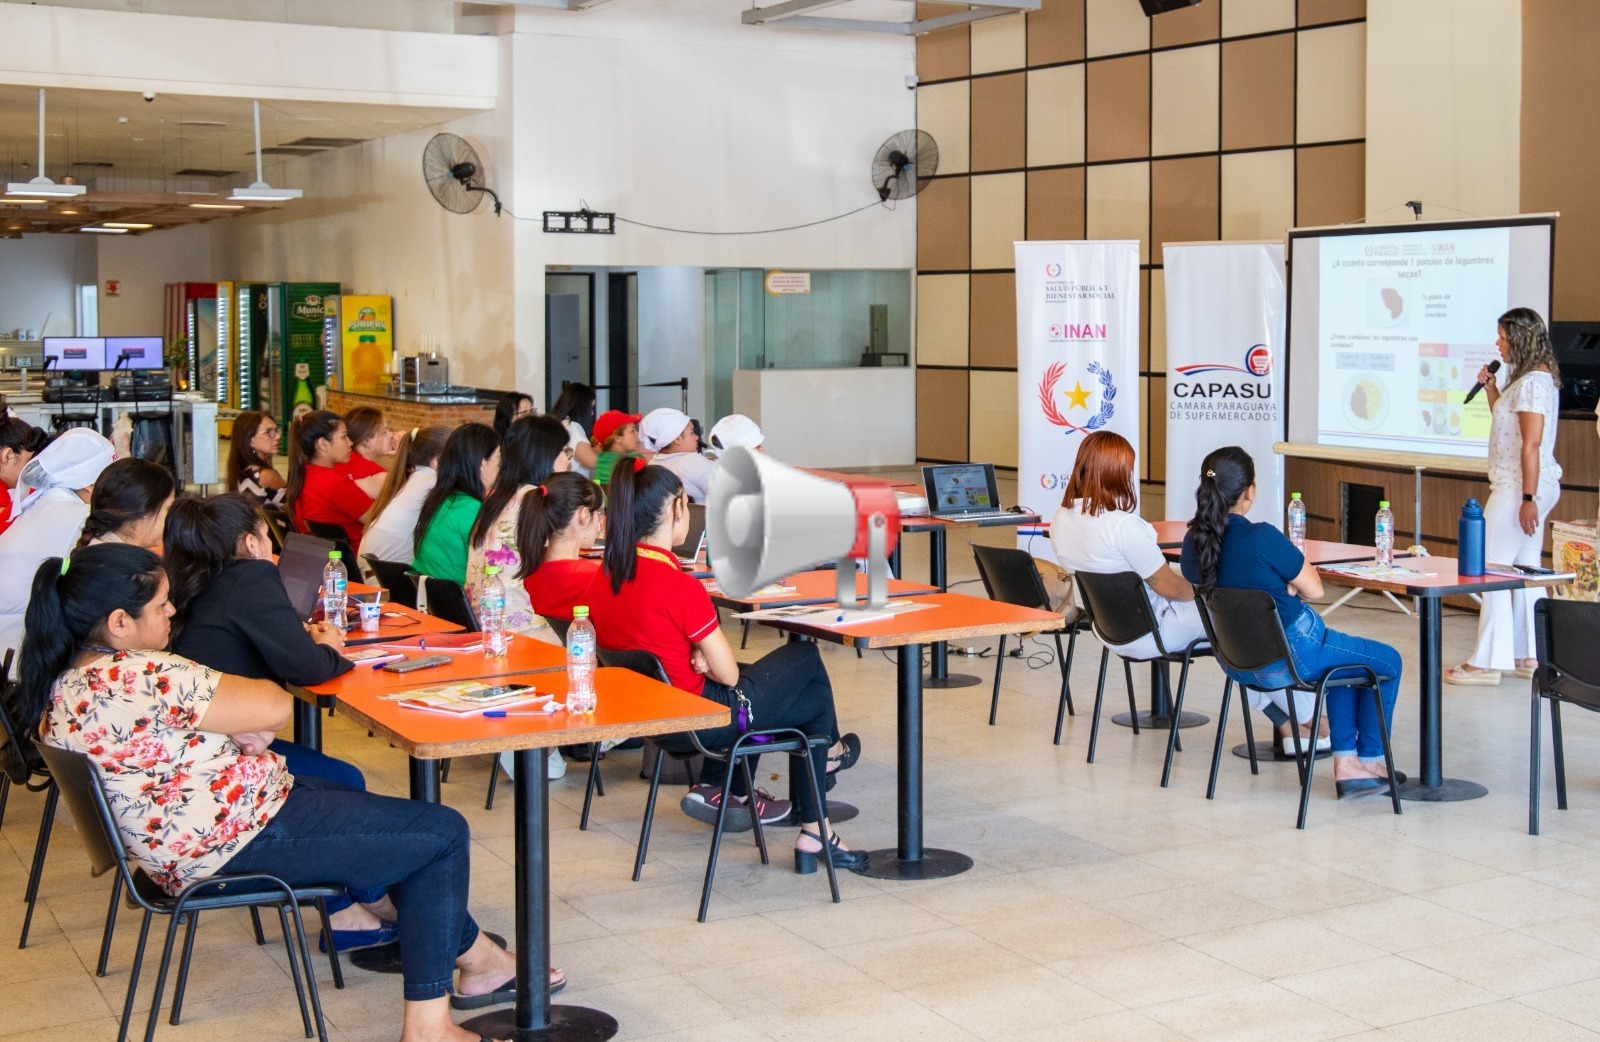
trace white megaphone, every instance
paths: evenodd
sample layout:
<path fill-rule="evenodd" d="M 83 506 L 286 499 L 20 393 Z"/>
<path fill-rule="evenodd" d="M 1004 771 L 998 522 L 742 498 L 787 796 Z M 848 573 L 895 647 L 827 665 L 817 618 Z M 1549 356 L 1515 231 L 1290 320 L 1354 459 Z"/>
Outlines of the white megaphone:
<path fill-rule="evenodd" d="M 820 478 L 736 446 L 721 454 L 707 497 L 706 524 L 710 563 L 720 587 L 732 597 L 746 597 L 765 584 L 831 559 L 837 561 L 838 604 L 846 608 L 857 607 L 854 560 L 866 559 L 868 572 L 868 608 L 882 609 L 887 603 L 888 556 L 898 541 L 900 518 L 896 497 L 887 482 L 864 479 L 846 484 Z"/>

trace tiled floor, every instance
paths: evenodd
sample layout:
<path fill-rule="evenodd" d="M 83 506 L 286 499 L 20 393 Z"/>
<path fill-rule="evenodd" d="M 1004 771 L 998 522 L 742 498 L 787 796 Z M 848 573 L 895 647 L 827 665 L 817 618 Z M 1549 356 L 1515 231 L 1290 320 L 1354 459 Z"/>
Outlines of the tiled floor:
<path fill-rule="evenodd" d="M 973 856 L 974 870 L 942 883 L 890 883 L 844 875 L 842 905 L 827 903 L 825 876 L 796 877 L 788 865 L 789 832 L 776 832 L 773 864 L 762 867 L 747 834 L 727 842 L 708 924 L 693 921 L 709 832 L 664 804 L 643 881 L 629 880 L 643 793 L 636 752 L 612 755 L 595 828 L 578 831 L 582 771 L 554 784 L 554 956 L 573 982 L 561 999 L 606 1009 L 622 1022 L 622 1037 L 706 1042 L 817 1038 L 1159 1040 L 1336 1039 L 1574 1039 L 1600 1036 L 1600 765 L 1594 756 L 1600 721 L 1576 711 L 1566 715 L 1572 810 L 1556 812 L 1548 765 L 1543 837 L 1526 836 L 1528 698 L 1522 685 L 1445 691 L 1446 770 L 1489 786 L 1489 797 L 1461 804 L 1407 804 L 1397 819 L 1382 800 L 1336 804 L 1326 771 L 1317 784 L 1307 831 L 1294 830 L 1295 771 L 1269 764 L 1253 779 L 1245 762 L 1228 756 L 1215 802 L 1203 799 L 1212 728 L 1190 730 L 1169 790 L 1157 787 L 1165 736 L 1103 724 L 1097 764 L 1083 763 L 1099 646 L 1081 642 L 1073 674 L 1077 709 L 1059 748 L 1050 744 L 1056 689 L 1054 666 L 1008 664 L 997 727 L 986 726 L 989 685 L 927 693 L 927 839 Z M 58 820 L 30 949 L 0 943 L 0 1036 L 78 1042 L 112 1039 L 136 930 L 123 926 L 108 978 L 92 976 L 107 883 L 90 878 L 69 823 Z M 300 1036 L 281 950 L 254 946 L 243 917 L 219 916 L 204 926 L 184 1025 L 162 1027 L 160 1038 L 271 1042 Z M 823 646 L 845 724 L 863 735 L 866 755 L 835 792 L 863 812 L 840 831 L 855 846 L 893 845 L 895 830 L 895 675 L 888 659 Z M 483 811 L 484 764 L 458 762 L 444 793 L 471 820 L 475 836 L 473 909 L 488 928 L 511 933 L 511 800 Z M 399 1037 L 399 982 L 352 971 L 348 988 L 336 992 L 318 965 L 332 1038 L 385 1041 Z M 14 794 L 0 836 L 0 938 L 15 936 L 41 799 Z M 406 792 L 405 760 L 346 721 L 329 721 L 327 748 L 360 764 L 377 791 Z M 1394 643 L 1416 670 L 1415 623 L 1371 597 L 1336 613 L 1337 626 Z M 1394 729 L 1401 768 L 1416 769 L 1417 700 L 1408 680 Z M 1203 664 L 1192 679 L 1190 708 L 1214 715 L 1220 674 Z M 1451 613 L 1444 624 L 1447 663 L 1464 657 L 1476 617 Z M 953 578 L 975 577 L 962 537 L 950 540 Z M 907 537 L 910 574 L 925 575 L 924 538 Z M 953 658 L 954 668 L 992 678 L 993 659 Z M 747 658 L 776 646 L 772 635 L 755 634 Z M 1229 742 L 1243 740 L 1236 712 Z"/>

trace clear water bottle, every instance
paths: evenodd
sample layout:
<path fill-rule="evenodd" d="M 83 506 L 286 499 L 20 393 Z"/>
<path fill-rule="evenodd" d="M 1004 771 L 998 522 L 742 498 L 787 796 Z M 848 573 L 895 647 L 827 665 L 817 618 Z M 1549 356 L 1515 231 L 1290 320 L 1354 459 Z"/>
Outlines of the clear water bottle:
<path fill-rule="evenodd" d="M 342 633 L 346 631 L 346 618 L 348 574 L 340 551 L 335 550 L 328 553 L 329 560 L 324 570 L 322 586 L 322 598 L 325 621 Z"/>
<path fill-rule="evenodd" d="M 592 713 L 596 706 L 596 695 L 594 686 L 597 640 L 594 628 L 588 617 L 589 607 L 580 605 L 573 609 L 574 618 L 569 628 L 566 642 L 568 690 L 566 704 L 568 713 Z"/>
<path fill-rule="evenodd" d="M 1293 492 L 1287 510 L 1287 535 L 1295 547 L 1303 550 L 1306 536 L 1306 509 L 1299 492 Z"/>
<path fill-rule="evenodd" d="M 1389 501 L 1380 501 L 1380 507 L 1375 520 L 1375 540 L 1377 552 L 1376 560 L 1379 565 L 1393 565 L 1394 533 L 1394 518 Z"/>
<path fill-rule="evenodd" d="M 485 568 L 485 579 L 480 589 L 479 606 L 479 620 L 483 641 L 485 658 L 504 658 L 508 652 L 510 639 L 505 627 L 505 587 L 500 575 L 500 566 L 490 565 Z"/>

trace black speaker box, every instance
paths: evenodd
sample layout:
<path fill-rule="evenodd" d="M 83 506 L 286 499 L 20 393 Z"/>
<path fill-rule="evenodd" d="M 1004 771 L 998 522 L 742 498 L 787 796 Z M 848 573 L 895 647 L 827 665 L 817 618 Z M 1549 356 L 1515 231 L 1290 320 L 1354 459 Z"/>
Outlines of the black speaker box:
<path fill-rule="evenodd" d="M 1197 6 L 1203 0 L 1139 0 L 1145 14 L 1151 17 L 1164 13 L 1188 7 Z"/>

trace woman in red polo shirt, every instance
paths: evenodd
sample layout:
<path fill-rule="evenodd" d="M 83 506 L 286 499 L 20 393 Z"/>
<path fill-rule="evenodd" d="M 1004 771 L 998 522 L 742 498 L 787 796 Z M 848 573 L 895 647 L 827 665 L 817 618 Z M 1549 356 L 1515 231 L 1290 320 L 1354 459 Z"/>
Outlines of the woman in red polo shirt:
<path fill-rule="evenodd" d="M 344 419 L 352 448 L 349 458 L 338 468 L 352 479 L 362 491 L 375 500 L 382 489 L 389 470 L 379 459 L 393 457 L 396 449 L 396 440 L 382 411 L 371 406 L 359 406 L 345 414 Z"/>
<path fill-rule="evenodd" d="M 574 471 L 548 475 L 543 484 L 533 487 L 522 500 L 516 539 L 523 572 L 522 580 L 534 612 L 544 618 L 571 622 L 574 605 L 582 604 L 600 569 L 599 562 L 581 555 L 593 547 L 601 529 L 604 498 L 598 486 Z"/>
<path fill-rule="evenodd" d="M 689 500 L 677 475 L 660 466 L 618 469 L 608 486 L 607 539 L 603 569 L 585 596 L 601 648 L 648 650 L 659 659 L 673 686 L 732 707 L 741 695 L 748 700 L 758 728 L 795 728 L 809 735 L 828 735 L 834 742 L 832 749 L 812 748 L 813 765 L 820 780 L 831 765 L 840 771 L 854 765 L 860 754 L 859 737 L 839 734 L 831 684 L 815 643 L 789 642 L 753 664 L 741 665 L 720 629 L 718 613 L 702 583 L 683 572 L 672 549 L 688 535 Z M 846 849 L 805 786 L 799 791 L 802 823 L 795 850 L 796 872 L 815 872 L 819 856 L 830 856 L 834 867 L 858 870 L 866 866 L 867 854 Z M 701 779 L 682 803 L 685 811 L 698 820 L 714 821 L 727 765 L 707 760 Z M 739 732 L 732 726 L 701 733 L 708 744 L 731 744 Z M 735 775 L 732 792 L 743 801 L 742 775 Z"/>
<path fill-rule="evenodd" d="M 366 516 L 373 504 L 373 497 L 366 494 L 349 475 L 339 469 L 350 458 L 352 447 L 344 420 L 335 413 L 323 410 L 307 413 L 294 420 L 289 434 L 289 472 L 286 502 L 297 523 L 312 521 L 341 525 L 353 547 L 360 545 Z"/>

